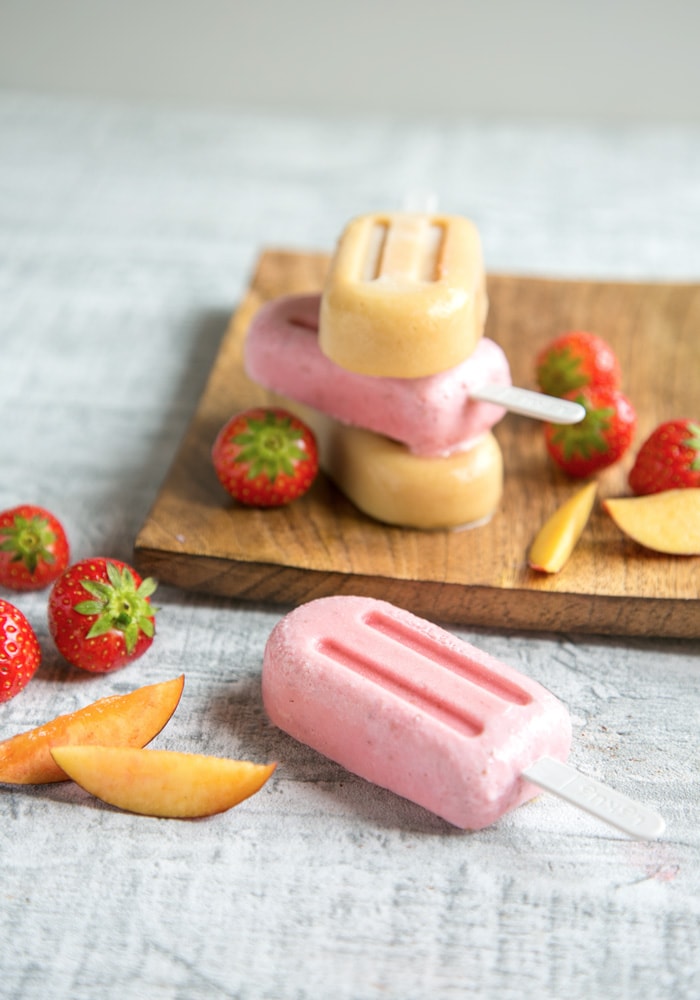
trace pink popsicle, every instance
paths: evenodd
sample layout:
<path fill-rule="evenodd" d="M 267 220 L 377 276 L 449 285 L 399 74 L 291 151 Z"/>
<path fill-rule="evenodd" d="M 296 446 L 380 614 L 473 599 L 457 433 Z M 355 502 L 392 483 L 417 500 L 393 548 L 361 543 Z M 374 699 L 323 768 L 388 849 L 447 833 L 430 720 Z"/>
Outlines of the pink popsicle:
<path fill-rule="evenodd" d="M 571 723 L 565 707 L 541 685 L 437 626 L 387 602 L 363 597 L 338 596 L 318 599 L 295 609 L 276 625 L 266 645 L 263 666 L 263 699 L 270 718 L 278 727 L 362 777 L 414 801 L 461 828 L 478 830 L 495 822 L 503 814 L 538 794 L 538 788 L 521 776 L 525 768 L 544 757 L 565 762 L 571 744 Z"/>
<path fill-rule="evenodd" d="M 244 367 L 250 378 L 267 388 L 316 409 L 341 422 L 371 430 L 407 445 L 413 453 L 425 456 L 438 456 L 448 454 L 489 430 L 504 416 L 506 409 L 494 403 L 470 399 L 470 391 L 486 383 L 511 386 L 510 369 L 504 352 L 493 340 L 481 338 L 470 356 L 458 366 L 431 376 L 416 378 L 378 377 L 358 374 L 340 367 L 323 354 L 318 343 L 320 295 L 286 296 L 265 304 L 253 318 L 244 346 Z"/>

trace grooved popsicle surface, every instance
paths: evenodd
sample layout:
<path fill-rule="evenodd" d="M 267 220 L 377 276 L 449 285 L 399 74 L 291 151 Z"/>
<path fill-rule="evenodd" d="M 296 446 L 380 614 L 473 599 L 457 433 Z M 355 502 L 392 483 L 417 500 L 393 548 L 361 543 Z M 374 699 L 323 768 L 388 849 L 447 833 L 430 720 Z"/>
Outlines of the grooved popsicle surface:
<path fill-rule="evenodd" d="M 265 249 L 259 258 L 249 289 L 232 318 L 193 420 L 135 544 L 139 567 L 170 584 L 214 594 L 287 604 L 339 592 L 385 598 L 421 615 L 456 623 L 561 631 L 687 637 L 700 636 L 700 557 L 666 557 L 640 548 L 621 534 L 598 504 L 569 564 L 556 576 L 542 576 L 529 570 L 526 559 L 529 545 L 546 517 L 581 485 L 564 477 L 548 460 L 539 423 L 510 413 L 495 429 L 506 463 L 504 498 L 489 524 L 463 532 L 423 532 L 387 527 L 364 516 L 321 475 L 307 497 L 283 510 L 257 511 L 236 506 L 222 491 L 211 468 L 210 447 L 219 428 L 234 411 L 272 398 L 247 378 L 241 364 L 242 344 L 252 315 L 266 301 L 281 295 L 319 291 L 328 265 L 328 255 Z M 611 343 L 621 360 L 625 392 L 638 410 L 639 422 L 634 447 L 621 463 L 600 475 L 599 499 L 627 493 L 626 477 L 637 447 L 659 421 L 681 416 L 697 416 L 697 373 L 700 369 L 700 285 L 578 281 L 488 275 L 490 310 L 486 331 L 508 354 L 515 384 L 534 389 L 533 364 L 537 349 L 563 329 L 592 329 Z"/>

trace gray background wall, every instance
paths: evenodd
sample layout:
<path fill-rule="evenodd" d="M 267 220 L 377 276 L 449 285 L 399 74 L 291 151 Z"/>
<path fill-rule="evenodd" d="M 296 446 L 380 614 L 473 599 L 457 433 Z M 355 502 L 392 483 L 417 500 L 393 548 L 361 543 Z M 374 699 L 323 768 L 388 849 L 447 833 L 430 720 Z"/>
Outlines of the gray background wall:
<path fill-rule="evenodd" d="M 0 87 L 21 90 L 265 109 L 342 113 L 371 112 L 428 115 L 542 116 L 622 121 L 700 122 L 700 3 L 695 0 L 588 0 L 580 3 L 552 0 L 494 0 L 478 3 L 455 0 L 351 0 L 148 0 L 0 0 Z"/>

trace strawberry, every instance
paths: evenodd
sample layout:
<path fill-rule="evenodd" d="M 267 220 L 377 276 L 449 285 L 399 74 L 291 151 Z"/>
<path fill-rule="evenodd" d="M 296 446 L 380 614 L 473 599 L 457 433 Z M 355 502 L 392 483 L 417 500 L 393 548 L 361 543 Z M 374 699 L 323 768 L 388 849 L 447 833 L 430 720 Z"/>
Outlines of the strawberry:
<path fill-rule="evenodd" d="M 609 344 L 598 335 L 583 331 L 572 331 L 561 334 L 544 347 L 538 354 L 536 360 L 536 379 L 541 392 L 560 397 L 573 390 L 590 385 L 610 389 L 619 389 L 621 384 L 621 374 L 619 362 Z"/>
<path fill-rule="evenodd" d="M 317 475 L 319 462 L 316 441 L 312 431 L 299 419 L 283 409 L 258 407 L 243 411 L 233 416 L 220 430 L 212 449 L 212 458 L 215 471 L 223 487 L 238 501 L 248 506 L 271 507 L 282 506 L 302 496 L 309 489 Z"/>
<path fill-rule="evenodd" d="M 26 591 L 43 589 L 55 580 L 67 567 L 69 559 L 69 547 L 64 528 L 55 516 L 47 510 L 33 505 L 23 505 L 0 512 L 0 585 L 16 591 Z"/>
<path fill-rule="evenodd" d="M 41 649 L 35 633 L 24 614 L 12 604 L 0 598 L 0 702 L 4 702 L 14 697 L 24 688 L 34 675 L 41 661 Z"/>
<path fill-rule="evenodd" d="M 104 673 L 122 667 L 141 656 L 151 645 L 155 631 L 155 612 L 148 597 L 156 590 L 156 582 L 150 578 L 142 580 L 138 573 L 123 562 L 101 558 L 90 558 L 74 564 L 55 582 L 49 596 L 48 609 L 49 629 L 58 649 L 69 663 L 91 672 Z"/>
<path fill-rule="evenodd" d="M 677 419 L 661 423 L 642 444 L 629 475 L 628 482 L 634 493 L 642 495 L 660 492 L 671 489 L 700 487 L 700 422 L 684 419 Z"/>
<path fill-rule="evenodd" d="M 590 386 L 567 393 L 563 398 L 574 400 L 586 408 L 586 416 L 579 423 L 570 425 L 544 424 L 546 447 L 551 457 L 568 475 L 578 478 L 586 477 L 607 467 L 618 461 L 630 446 L 636 425 L 636 414 L 629 400 L 619 391 Z"/>

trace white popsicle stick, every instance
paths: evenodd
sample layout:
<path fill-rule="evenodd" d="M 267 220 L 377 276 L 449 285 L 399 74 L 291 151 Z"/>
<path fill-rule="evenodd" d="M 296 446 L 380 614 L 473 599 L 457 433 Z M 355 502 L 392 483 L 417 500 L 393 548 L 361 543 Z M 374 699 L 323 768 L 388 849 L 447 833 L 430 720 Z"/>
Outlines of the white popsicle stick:
<path fill-rule="evenodd" d="M 513 386 L 494 384 L 485 384 L 469 391 L 470 398 L 497 404 L 514 413 L 558 424 L 572 424 L 580 422 L 585 416 L 586 410 L 581 404 L 542 393 Z"/>
<path fill-rule="evenodd" d="M 494 403 L 513 413 L 557 424 L 574 424 L 580 422 L 585 416 L 585 409 L 581 404 L 518 387 L 493 384 L 485 384 L 470 392 L 470 397 L 481 401 Z M 405 195 L 402 206 L 402 211 L 433 215 L 437 210 L 438 197 L 433 192 L 411 191 Z"/>
<path fill-rule="evenodd" d="M 434 192 L 413 190 L 406 193 L 399 209 L 404 212 L 422 214 L 435 214 L 438 209 L 438 200 L 437 196 Z"/>
<path fill-rule="evenodd" d="M 657 839 L 665 829 L 665 820 L 655 811 L 596 780 L 583 775 L 570 765 L 551 758 L 542 758 L 524 770 L 523 775 L 526 779 L 600 819 L 627 834 L 638 839 Z"/>

